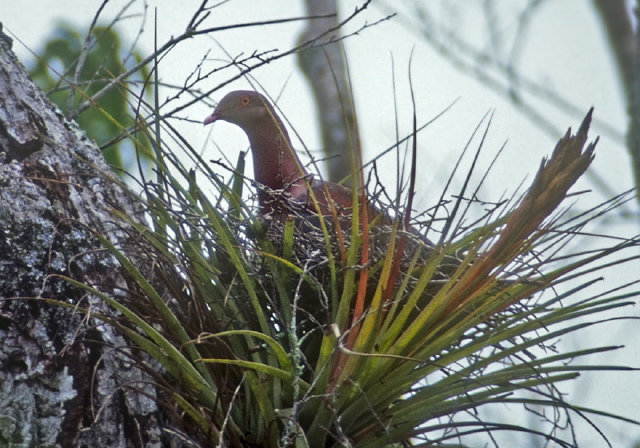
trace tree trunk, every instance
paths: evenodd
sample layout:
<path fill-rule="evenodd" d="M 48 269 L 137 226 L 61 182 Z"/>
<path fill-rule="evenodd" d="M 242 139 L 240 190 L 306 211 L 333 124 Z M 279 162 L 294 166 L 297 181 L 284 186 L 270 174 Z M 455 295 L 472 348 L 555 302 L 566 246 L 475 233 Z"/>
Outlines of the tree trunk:
<path fill-rule="evenodd" d="M 336 0 L 305 0 L 307 16 L 326 16 L 325 18 L 309 20 L 305 29 L 299 39 L 302 42 L 317 39 L 312 47 L 298 53 L 298 63 L 311 85 L 315 100 L 322 133 L 322 142 L 327 165 L 328 180 L 338 182 L 352 175 L 351 153 L 355 154 L 355 160 L 359 160 L 359 137 L 349 84 L 348 76 L 340 41 L 341 33 L 337 12 Z M 352 187 L 357 184 L 349 179 L 344 184 Z M 335 30 L 325 35 L 331 29 Z"/>
<path fill-rule="evenodd" d="M 155 388 L 143 382 L 149 378 L 133 365 L 124 347 L 127 343 L 115 328 L 73 308 L 77 306 L 93 312 L 110 313 L 100 301 L 55 274 L 69 276 L 88 285 L 124 285 L 117 261 L 101 248 L 93 236 L 94 231 L 104 234 L 115 244 L 122 244 L 127 224 L 117 220 L 111 211 L 115 208 L 131 216 L 137 216 L 133 200 L 110 173 L 98 148 L 74 123 L 66 120 L 32 81 L 11 50 L 11 39 L 2 33 L 0 28 L 0 219 L 3 227 L 0 236 L 0 415 L 0 446 L 27 447 L 139 447 L 181 446 L 177 442 L 168 440 L 162 429 Z M 55 300 L 71 305 L 67 308 L 45 299 Z"/>

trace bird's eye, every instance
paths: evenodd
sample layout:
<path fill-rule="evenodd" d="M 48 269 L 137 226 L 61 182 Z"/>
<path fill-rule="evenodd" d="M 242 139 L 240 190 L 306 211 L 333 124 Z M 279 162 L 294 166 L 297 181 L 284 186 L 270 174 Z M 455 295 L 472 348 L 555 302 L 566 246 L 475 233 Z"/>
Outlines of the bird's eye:
<path fill-rule="evenodd" d="M 243 106 L 248 106 L 250 103 L 250 98 L 247 96 L 243 96 L 240 101 Z"/>

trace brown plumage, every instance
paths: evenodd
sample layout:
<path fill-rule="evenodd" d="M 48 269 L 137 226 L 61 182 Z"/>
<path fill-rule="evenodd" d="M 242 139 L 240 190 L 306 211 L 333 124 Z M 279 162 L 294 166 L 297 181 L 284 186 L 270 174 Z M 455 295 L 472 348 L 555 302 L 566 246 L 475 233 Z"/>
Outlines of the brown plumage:
<path fill-rule="evenodd" d="M 255 177 L 256 182 L 261 186 L 258 196 L 261 213 L 265 215 L 277 213 L 287 209 L 291 200 L 303 206 L 313 213 L 320 213 L 325 216 L 332 216 L 334 209 L 343 222 L 351 215 L 352 197 L 352 190 L 337 183 L 315 179 L 307 172 L 294 151 L 287 131 L 283 123 L 267 99 L 260 93 L 253 91 L 233 91 L 225 96 L 219 103 L 212 115 L 203 120 L 205 125 L 221 120 L 237 125 L 246 133 L 251 145 Z M 319 206 L 319 211 L 315 206 L 313 199 L 309 192 L 310 188 Z"/>
<path fill-rule="evenodd" d="M 324 220 L 334 232 L 337 218 L 343 237 L 347 244 L 352 220 L 353 190 L 336 183 L 316 179 L 305 170 L 293 148 L 285 126 L 268 100 L 256 91 L 233 91 L 225 96 L 219 103 L 212 114 L 203 121 L 205 125 L 222 120 L 239 126 L 246 134 L 250 142 L 256 181 L 259 185 L 258 198 L 260 214 L 265 217 L 268 225 L 267 235 L 278 246 L 282 236 L 282 224 L 287 218 L 296 217 L 298 233 L 294 242 L 294 252 L 301 266 L 323 265 L 326 256 L 324 236 L 319 227 L 318 213 L 324 216 Z M 368 221 L 376 224 L 370 228 L 370 262 L 376 263 L 384 258 L 388 246 L 392 221 L 388 215 L 368 205 Z M 411 228 L 403 234 L 408 235 L 401 265 L 408 266 L 416 250 L 422 246 L 424 259 L 428 259 L 434 245 L 416 230 Z M 313 305 L 307 298 L 305 310 L 315 314 L 319 321 L 327 322 L 326 318 L 318 316 L 318 297 Z M 313 271 L 322 283 L 326 277 L 328 270 L 320 268 Z M 449 270 L 456 268 L 459 263 L 455 260 Z M 325 307 L 321 312 L 331 314 Z M 441 280 L 447 276 L 437 275 Z"/>

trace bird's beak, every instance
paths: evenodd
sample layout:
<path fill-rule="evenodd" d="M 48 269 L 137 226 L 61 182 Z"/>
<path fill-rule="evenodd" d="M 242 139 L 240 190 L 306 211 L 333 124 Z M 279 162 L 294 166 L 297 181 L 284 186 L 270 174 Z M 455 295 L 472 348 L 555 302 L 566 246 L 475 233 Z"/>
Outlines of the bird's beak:
<path fill-rule="evenodd" d="M 214 112 L 214 113 L 206 118 L 205 119 L 203 122 L 204 125 L 207 125 L 216 121 L 219 119 L 220 119 L 220 115 Z"/>

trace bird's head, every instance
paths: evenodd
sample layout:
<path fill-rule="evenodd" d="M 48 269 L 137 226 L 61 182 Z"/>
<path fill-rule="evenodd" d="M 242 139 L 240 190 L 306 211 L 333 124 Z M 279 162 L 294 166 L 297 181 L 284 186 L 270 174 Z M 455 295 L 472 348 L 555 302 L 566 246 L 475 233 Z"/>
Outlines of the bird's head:
<path fill-rule="evenodd" d="M 281 190 L 286 188 L 293 198 L 306 195 L 307 188 L 303 180 L 306 173 L 293 149 L 287 132 L 282 122 L 265 96 L 255 91 L 232 91 L 222 98 L 212 114 L 203 121 L 205 125 L 221 120 L 237 125 L 244 131 L 250 141 L 253 158 L 255 181 L 273 190 Z M 260 201 L 261 205 L 265 208 L 267 194 L 262 191 Z"/>
<path fill-rule="evenodd" d="M 241 127 L 246 131 L 252 127 L 264 122 L 268 118 L 271 122 L 276 121 L 275 114 L 266 98 L 260 93 L 253 91 L 234 91 L 227 94 L 218 104 L 213 113 L 202 122 L 206 125 L 219 120 L 223 120 Z"/>

